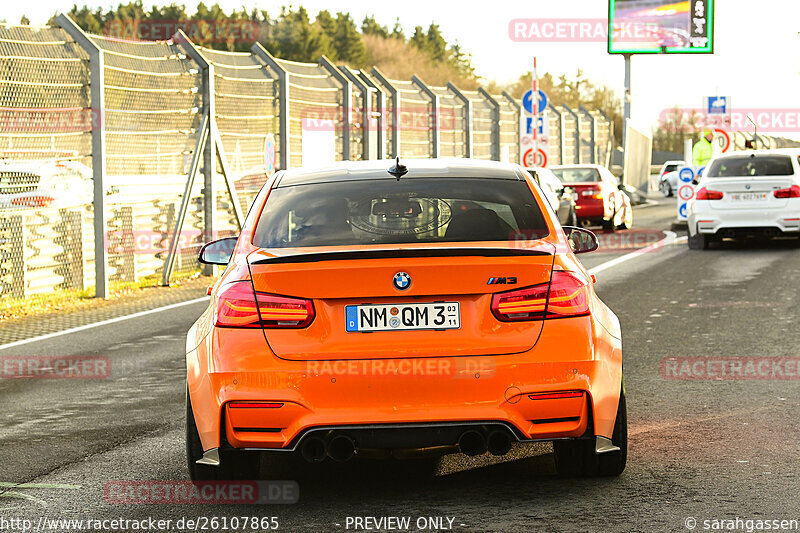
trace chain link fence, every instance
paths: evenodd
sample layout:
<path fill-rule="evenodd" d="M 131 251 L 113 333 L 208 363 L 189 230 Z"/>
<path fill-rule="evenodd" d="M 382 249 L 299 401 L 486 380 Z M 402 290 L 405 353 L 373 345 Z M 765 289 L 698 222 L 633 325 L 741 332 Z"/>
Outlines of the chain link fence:
<path fill-rule="evenodd" d="M 84 33 L 63 16 L 58 27 L 0 26 L 0 312 L 55 297 L 94 296 L 95 287 L 153 284 L 199 272 L 196 253 L 203 242 L 239 231 L 241 213 L 246 211 L 269 174 L 277 170 L 348 159 L 454 157 L 523 162 L 526 121 L 520 102 L 506 94 L 460 90 L 455 85 L 429 86 L 416 76 L 409 80 L 391 80 L 374 68 L 368 72 L 331 64 L 325 57 L 312 64 L 277 59 L 257 43 L 250 52 L 227 52 L 194 46 L 181 32 L 170 41 L 132 41 Z M 548 164 L 593 163 L 608 165 L 615 144 L 612 122 L 598 110 L 550 105 L 543 116 L 549 126 L 539 138 Z M 757 140 L 759 147 L 789 146 L 792 142 L 761 135 Z M 748 136 L 733 134 L 732 145 L 741 149 Z"/>
<path fill-rule="evenodd" d="M 0 310 L 21 305 L 26 301 L 61 292 L 83 292 L 94 283 L 81 265 L 93 262 L 91 194 L 91 134 L 93 117 L 89 96 L 88 54 L 61 28 L 0 25 L 0 92 L 0 218 Z"/>

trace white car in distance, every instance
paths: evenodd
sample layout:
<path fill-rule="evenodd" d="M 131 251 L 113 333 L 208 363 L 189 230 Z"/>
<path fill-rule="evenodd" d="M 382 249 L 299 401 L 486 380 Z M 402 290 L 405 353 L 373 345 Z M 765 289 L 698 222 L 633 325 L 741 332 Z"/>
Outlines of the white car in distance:
<path fill-rule="evenodd" d="M 712 158 L 698 183 L 695 197 L 687 204 L 688 244 L 690 249 L 707 249 L 711 243 L 726 239 L 755 238 L 765 240 L 777 237 L 800 237 L 800 150 L 794 149 L 735 152 Z"/>
<path fill-rule="evenodd" d="M 40 208 L 51 207 L 57 208 L 78 206 L 91 203 L 93 199 L 93 177 L 92 170 L 82 163 L 68 160 L 20 160 L 2 159 L 0 163 L 0 209 Z"/>

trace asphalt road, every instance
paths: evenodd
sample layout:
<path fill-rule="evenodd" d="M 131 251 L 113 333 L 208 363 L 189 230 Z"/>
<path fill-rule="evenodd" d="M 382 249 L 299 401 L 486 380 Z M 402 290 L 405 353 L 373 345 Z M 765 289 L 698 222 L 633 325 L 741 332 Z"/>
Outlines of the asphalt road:
<path fill-rule="evenodd" d="M 453 531 L 685 531 L 695 518 L 697 530 L 704 530 L 704 520 L 800 519 L 798 467 L 800 456 L 800 381 L 796 379 L 667 379 L 660 370 L 664 357 L 798 357 L 797 303 L 800 299 L 800 247 L 788 242 L 767 245 L 731 244 L 707 251 L 689 251 L 682 241 L 674 245 L 657 247 L 597 272 L 598 292 L 622 321 L 630 439 L 628 466 L 621 478 L 570 480 L 555 477 L 549 445 L 516 448 L 505 458 L 449 456 L 439 461 L 352 461 L 343 465 L 295 465 L 283 478 L 298 481 L 301 499 L 294 505 L 115 505 L 104 501 L 103 490 L 108 480 L 186 480 L 184 441 L 184 333 L 204 308 L 203 302 L 0 351 L 0 355 L 98 355 L 110 358 L 112 372 L 107 379 L 82 380 L 0 379 L 0 531 L 16 530 L 2 519 L 74 518 L 79 519 L 275 516 L 281 531 L 347 531 L 348 517 L 407 517 L 451 517 Z M 674 200 L 636 210 L 636 227 L 666 231 L 674 215 Z M 594 268 L 628 254 L 630 243 L 649 244 L 653 240 L 635 229 L 628 241 L 604 241 L 617 248 L 585 255 L 587 267 Z"/>

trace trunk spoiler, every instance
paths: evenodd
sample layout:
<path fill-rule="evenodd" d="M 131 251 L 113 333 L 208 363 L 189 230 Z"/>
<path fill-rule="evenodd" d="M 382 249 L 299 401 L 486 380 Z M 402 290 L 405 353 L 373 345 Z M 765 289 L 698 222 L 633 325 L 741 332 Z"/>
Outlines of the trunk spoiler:
<path fill-rule="evenodd" d="M 250 264 L 272 264 L 305 263 L 325 261 L 367 259 L 433 257 L 501 257 L 524 256 L 550 256 L 554 254 L 541 249 L 519 248 L 468 247 L 455 247 L 451 248 L 426 248 L 404 249 L 352 250 L 303 253 L 263 258 L 252 261 Z"/>

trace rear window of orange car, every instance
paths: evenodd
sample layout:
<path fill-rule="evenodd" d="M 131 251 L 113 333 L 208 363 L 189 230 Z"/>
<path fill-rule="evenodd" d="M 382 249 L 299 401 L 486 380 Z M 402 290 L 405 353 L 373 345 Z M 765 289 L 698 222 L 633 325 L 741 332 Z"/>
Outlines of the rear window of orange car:
<path fill-rule="evenodd" d="M 427 242 L 512 241 L 546 237 L 549 232 L 543 215 L 526 182 L 513 180 L 463 178 L 413 178 L 399 180 L 385 179 L 331 182 L 281 187 L 271 191 L 254 233 L 253 244 L 266 248 L 422 243 Z"/>

